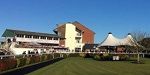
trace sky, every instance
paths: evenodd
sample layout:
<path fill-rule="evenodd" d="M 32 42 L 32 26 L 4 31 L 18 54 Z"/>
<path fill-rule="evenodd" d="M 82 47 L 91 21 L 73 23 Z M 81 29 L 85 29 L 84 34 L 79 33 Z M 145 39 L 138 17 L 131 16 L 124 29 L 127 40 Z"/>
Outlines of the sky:
<path fill-rule="evenodd" d="M 95 32 L 95 43 L 99 43 L 103 41 L 107 36 L 108 32 L 112 32 L 115 37 L 121 38 L 125 37 L 128 33 L 140 31 L 149 33 L 150 31 L 150 0 L 0 0 L 0 35 L 2 35 L 6 28 L 10 29 L 14 29 L 30 31 L 39 32 L 49 33 L 53 33 L 53 29 L 56 28 L 56 24 L 58 24 L 77 21 L 84 25 Z"/>

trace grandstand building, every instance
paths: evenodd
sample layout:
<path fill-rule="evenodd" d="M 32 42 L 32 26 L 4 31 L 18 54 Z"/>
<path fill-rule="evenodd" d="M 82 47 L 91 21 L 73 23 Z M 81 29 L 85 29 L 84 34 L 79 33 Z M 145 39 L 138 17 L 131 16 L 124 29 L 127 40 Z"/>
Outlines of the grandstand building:
<path fill-rule="evenodd" d="M 59 40 L 62 39 L 61 37 L 55 34 L 44 33 L 34 32 L 26 31 L 18 30 L 6 29 L 2 36 L 3 37 L 4 37 L 6 42 L 3 45 L 4 48 L 10 51 L 14 54 L 21 54 L 26 52 L 26 54 L 30 51 L 35 51 L 39 53 L 43 52 L 47 52 L 54 51 L 55 48 L 59 48 Z"/>

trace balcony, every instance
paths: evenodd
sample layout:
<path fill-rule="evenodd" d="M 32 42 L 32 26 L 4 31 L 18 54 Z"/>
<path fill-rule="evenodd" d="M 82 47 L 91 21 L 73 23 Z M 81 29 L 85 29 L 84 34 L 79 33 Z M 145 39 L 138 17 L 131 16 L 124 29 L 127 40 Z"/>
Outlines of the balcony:
<path fill-rule="evenodd" d="M 16 38 L 16 41 L 27 42 L 32 42 L 45 43 L 50 43 L 59 44 L 59 40 L 52 40 L 40 39 L 27 38 Z"/>
<path fill-rule="evenodd" d="M 77 37 L 82 37 L 82 34 L 81 33 L 77 33 L 76 36 Z"/>

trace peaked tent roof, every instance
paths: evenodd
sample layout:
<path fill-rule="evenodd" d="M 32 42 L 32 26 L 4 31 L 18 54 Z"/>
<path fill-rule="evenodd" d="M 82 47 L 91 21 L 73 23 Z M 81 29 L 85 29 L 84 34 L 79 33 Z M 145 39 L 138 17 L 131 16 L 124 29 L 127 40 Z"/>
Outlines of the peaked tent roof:
<path fill-rule="evenodd" d="M 122 39 L 117 38 L 112 35 L 112 33 L 108 33 L 108 35 L 106 39 L 100 44 L 99 43 L 99 47 L 102 46 L 115 46 L 124 45 L 135 46 L 139 45 L 132 37 L 130 33 L 129 32 L 128 36 Z"/>

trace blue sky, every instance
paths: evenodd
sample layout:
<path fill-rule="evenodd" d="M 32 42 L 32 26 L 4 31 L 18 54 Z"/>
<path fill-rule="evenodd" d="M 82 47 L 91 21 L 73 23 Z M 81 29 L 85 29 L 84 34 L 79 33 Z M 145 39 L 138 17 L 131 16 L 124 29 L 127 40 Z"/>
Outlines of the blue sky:
<path fill-rule="evenodd" d="M 115 36 L 122 38 L 130 32 L 141 31 L 149 33 L 150 31 L 150 0 L 0 0 L 0 35 L 3 35 L 2 34 L 6 28 L 13 29 L 26 30 L 31 31 L 42 32 L 53 33 L 53 31 L 52 30 L 57 26 L 55 25 L 61 23 L 77 21 L 86 26 L 92 30 L 96 33 L 95 38 L 95 42 L 98 43 L 102 41 L 107 35 L 108 32 L 112 32 Z"/>

